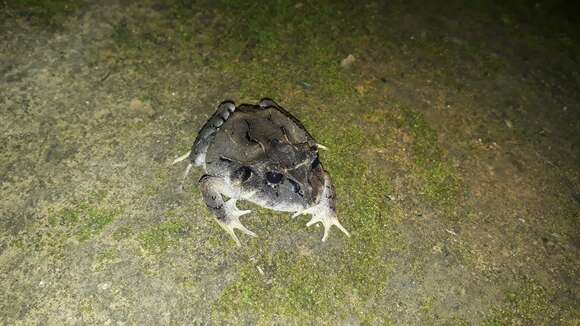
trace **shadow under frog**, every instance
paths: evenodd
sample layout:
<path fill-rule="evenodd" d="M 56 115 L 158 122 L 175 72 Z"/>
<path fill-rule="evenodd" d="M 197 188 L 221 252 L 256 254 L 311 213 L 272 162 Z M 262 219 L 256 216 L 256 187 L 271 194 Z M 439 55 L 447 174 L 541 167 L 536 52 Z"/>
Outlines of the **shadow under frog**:
<path fill-rule="evenodd" d="M 236 206 L 237 200 L 247 200 L 263 207 L 277 211 L 296 213 L 292 217 L 304 214 L 312 214 L 312 219 L 307 223 L 307 227 L 321 221 L 324 227 L 323 242 L 327 239 L 330 227 L 334 224 L 349 237 L 348 232 L 337 219 L 335 202 L 336 198 L 329 174 L 323 168 L 318 155 L 318 149 L 325 149 L 323 145 L 318 144 L 298 120 L 271 99 L 263 99 L 256 105 L 242 104 L 236 107 L 233 102 L 227 101 L 220 104 L 215 112 L 203 126 L 194 142 L 190 152 L 176 159 L 173 164 L 189 158 L 190 163 L 186 169 L 183 178 L 187 176 L 192 166 L 202 167 L 206 173 L 198 180 L 206 206 L 215 214 L 217 221 L 233 238 L 239 247 L 240 242 L 233 229 L 238 229 L 249 236 L 257 236 L 240 223 L 239 217 L 249 213 L 249 210 L 239 210 Z M 224 202 L 224 196 L 230 198 Z"/>

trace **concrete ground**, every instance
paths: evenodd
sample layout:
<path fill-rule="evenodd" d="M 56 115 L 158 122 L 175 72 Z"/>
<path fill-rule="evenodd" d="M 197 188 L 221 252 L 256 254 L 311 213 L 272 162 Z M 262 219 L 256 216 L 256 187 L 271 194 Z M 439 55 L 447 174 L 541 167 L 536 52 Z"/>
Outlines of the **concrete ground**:
<path fill-rule="evenodd" d="M 580 45 L 576 27 L 553 1 L 527 3 L 390 1 L 267 1 L 66 1 L 7 0 L 0 5 L 0 325 L 205 325 L 209 324 L 446 325 L 578 325 L 580 321 Z M 220 228 L 204 205 L 196 182 L 203 171 L 194 171 L 186 181 L 186 192 L 176 192 L 185 165 L 169 166 L 170 161 L 188 151 L 199 129 L 223 99 L 252 103 L 270 96 L 299 118 L 319 142 L 330 148 L 320 158 L 337 186 L 339 220 L 352 234 L 348 239 L 335 228 L 323 244 L 321 227 L 306 227 L 307 217 L 295 218 L 246 204 L 254 212 L 243 219 L 246 226 L 258 234 L 257 239 L 241 235 L 241 248 Z M 355 61 L 340 65 L 351 54 Z"/>

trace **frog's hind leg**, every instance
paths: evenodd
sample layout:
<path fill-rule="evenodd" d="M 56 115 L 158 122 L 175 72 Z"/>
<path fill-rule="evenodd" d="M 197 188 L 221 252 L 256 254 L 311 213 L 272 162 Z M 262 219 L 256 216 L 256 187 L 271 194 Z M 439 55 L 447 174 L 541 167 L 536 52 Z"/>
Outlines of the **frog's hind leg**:
<path fill-rule="evenodd" d="M 203 175 L 200 180 L 200 186 L 204 201 L 212 213 L 216 216 L 216 220 L 221 227 L 229 234 L 232 236 L 238 247 L 241 246 L 240 242 L 233 229 L 239 229 L 244 233 L 253 237 L 257 237 L 255 233 L 249 230 L 240 222 L 239 217 L 252 212 L 249 210 L 239 210 L 236 206 L 236 198 L 231 198 L 226 202 L 223 201 L 222 194 L 226 187 L 224 180 L 221 178 L 215 177 L 208 175 Z"/>
<path fill-rule="evenodd" d="M 235 110 L 236 108 L 234 103 L 230 101 L 225 101 L 220 104 L 215 112 L 203 126 L 196 137 L 189 156 L 190 161 L 196 166 L 203 166 L 205 163 L 205 158 L 208 146 L 214 138 L 215 134 Z"/>
<path fill-rule="evenodd" d="M 197 136 L 192 147 L 191 151 L 175 159 L 171 164 L 171 166 L 188 158 L 190 162 L 186 168 L 181 180 L 180 184 L 177 189 L 178 192 L 182 192 L 185 180 L 193 166 L 201 166 L 205 164 L 205 158 L 208 146 L 215 136 L 215 134 L 223 124 L 235 110 L 235 104 L 229 101 L 225 101 L 220 104 L 215 112 L 203 126 Z"/>

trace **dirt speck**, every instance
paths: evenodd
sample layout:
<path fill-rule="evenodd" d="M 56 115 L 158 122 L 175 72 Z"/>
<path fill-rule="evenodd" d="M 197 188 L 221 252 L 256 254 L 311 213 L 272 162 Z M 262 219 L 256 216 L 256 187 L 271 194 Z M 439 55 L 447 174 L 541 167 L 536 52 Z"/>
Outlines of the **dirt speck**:
<path fill-rule="evenodd" d="M 132 112 L 150 117 L 154 116 L 156 112 L 155 111 L 152 107 L 151 102 L 149 101 L 145 101 L 145 102 L 139 99 L 135 98 L 131 100 L 129 104 L 129 108 Z"/>

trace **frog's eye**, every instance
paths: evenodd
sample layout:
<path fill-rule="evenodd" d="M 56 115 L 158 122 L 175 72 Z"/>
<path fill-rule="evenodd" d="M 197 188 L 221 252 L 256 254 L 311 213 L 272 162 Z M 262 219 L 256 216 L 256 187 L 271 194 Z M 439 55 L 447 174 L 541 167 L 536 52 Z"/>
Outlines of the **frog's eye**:
<path fill-rule="evenodd" d="M 249 179 L 252 173 L 252 171 L 249 167 L 245 166 L 242 166 L 234 171 L 232 175 L 232 179 L 238 179 L 242 181 L 243 182 Z"/>
<path fill-rule="evenodd" d="M 269 183 L 276 184 L 280 183 L 283 177 L 283 175 L 279 173 L 270 171 L 266 173 L 266 178 Z"/>

